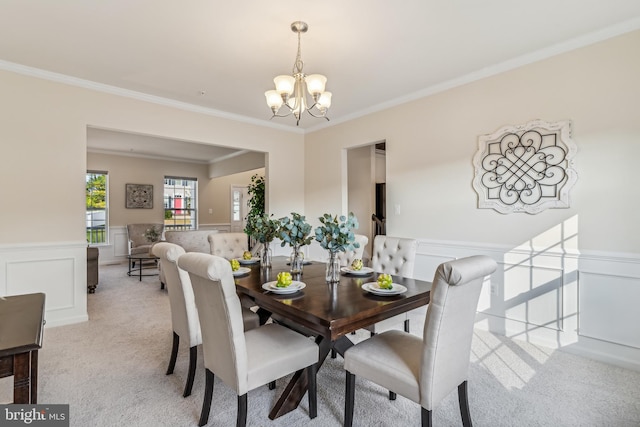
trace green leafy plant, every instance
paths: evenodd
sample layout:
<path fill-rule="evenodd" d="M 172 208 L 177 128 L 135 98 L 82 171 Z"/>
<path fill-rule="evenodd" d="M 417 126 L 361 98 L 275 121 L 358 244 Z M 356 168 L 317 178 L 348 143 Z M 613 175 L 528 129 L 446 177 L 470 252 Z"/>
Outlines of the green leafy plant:
<path fill-rule="evenodd" d="M 261 243 L 269 243 L 275 239 L 278 235 L 280 225 L 280 221 L 276 219 L 272 219 L 271 216 L 265 213 L 264 215 L 249 217 L 247 223 L 245 230 L 246 233 Z"/>
<path fill-rule="evenodd" d="M 310 234 L 313 228 L 305 220 L 306 217 L 292 211 L 291 218 L 285 216 L 279 220 L 280 222 L 279 236 L 282 241 L 281 246 L 284 247 L 286 243 L 293 247 L 296 246 L 302 246 L 310 244 L 313 238 Z"/>
<path fill-rule="evenodd" d="M 358 227 L 358 220 L 352 212 L 347 216 L 349 217 L 326 214 L 319 218 L 322 225 L 315 228 L 315 238 L 323 248 L 328 250 L 333 253 L 342 252 L 360 247 L 359 243 L 355 242 L 355 236 L 352 230 Z"/>

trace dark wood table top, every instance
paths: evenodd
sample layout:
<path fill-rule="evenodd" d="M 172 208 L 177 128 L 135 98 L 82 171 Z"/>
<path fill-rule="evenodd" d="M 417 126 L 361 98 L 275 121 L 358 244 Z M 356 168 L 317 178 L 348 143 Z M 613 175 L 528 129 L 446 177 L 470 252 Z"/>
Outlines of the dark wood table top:
<path fill-rule="evenodd" d="M 259 264 L 251 265 L 251 271 L 248 275 L 236 277 L 236 287 L 238 291 L 251 297 L 257 305 L 268 311 L 282 316 L 324 337 L 334 341 L 348 333 L 429 303 L 431 282 L 393 276 L 394 282 L 403 285 L 408 289 L 405 293 L 394 296 L 376 296 L 362 289 L 362 285 L 368 282 L 376 281 L 379 273 L 373 273 L 367 276 L 356 276 L 341 274 L 340 282 L 332 286 L 325 281 L 325 263 L 313 262 L 309 265 L 305 265 L 302 277 L 293 279 L 305 282 L 306 288 L 292 294 L 275 294 L 262 289 L 262 284 L 275 280 L 279 271 L 289 271 L 286 257 L 274 257 L 272 269 L 262 269 Z"/>
<path fill-rule="evenodd" d="M 0 297 L 0 357 L 26 352 L 39 349 L 42 345 L 45 301 L 45 293 L 34 293 L 30 294 Z"/>

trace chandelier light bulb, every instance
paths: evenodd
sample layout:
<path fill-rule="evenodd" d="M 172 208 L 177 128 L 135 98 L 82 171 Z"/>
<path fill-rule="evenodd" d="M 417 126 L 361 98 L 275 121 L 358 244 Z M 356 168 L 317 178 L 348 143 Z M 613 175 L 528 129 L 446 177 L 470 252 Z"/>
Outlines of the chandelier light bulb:
<path fill-rule="evenodd" d="M 270 90 L 265 92 L 265 95 L 268 106 L 274 111 L 274 113 L 282 106 L 283 102 L 283 100 L 280 94 L 275 90 Z"/>
<path fill-rule="evenodd" d="M 308 91 L 310 95 L 315 96 L 320 94 L 325 91 L 325 87 L 327 79 L 325 76 L 318 74 L 314 74 L 308 75 L 305 79 Z"/>
<path fill-rule="evenodd" d="M 279 75 L 273 79 L 275 84 L 276 90 L 280 95 L 285 94 L 289 96 L 294 92 L 295 82 L 295 78 L 290 75 Z"/>

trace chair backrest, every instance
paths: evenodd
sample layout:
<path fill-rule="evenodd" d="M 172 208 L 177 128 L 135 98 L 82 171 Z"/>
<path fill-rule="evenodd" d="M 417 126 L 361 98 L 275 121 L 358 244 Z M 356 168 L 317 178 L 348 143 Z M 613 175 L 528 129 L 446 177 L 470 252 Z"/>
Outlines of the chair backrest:
<path fill-rule="evenodd" d="M 178 266 L 188 272 L 190 276 L 201 326 L 204 366 L 236 391 L 239 396 L 248 392 L 248 363 L 241 305 L 236 289 L 229 260 L 213 255 L 192 252 L 181 255 L 178 260 Z"/>
<path fill-rule="evenodd" d="M 417 245 L 417 241 L 414 239 L 392 237 L 384 235 L 377 235 L 374 239 L 372 254 L 371 266 L 376 272 L 397 275 L 407 278 L 413 278 Z"/>
<path fill-rule="evenodd" d="M 359 245 L 359 247 L 352 250 L 338 253 L 338 257 L 341 266 L 349 266 L 356 259 L 363 259 L 364 250 L 369 240 L 367 236 L 359 234 L 355 234 L 355 240 Z"/>
<path fill-rule="evenodd" d="M 188 273 L 177 266 L 177 261 L 180 256 L 185 253 L 184 249 L 178 245 L 171 243 L 161 242 L 154 245 L 152 249 L 153 254 L 159 258 L 161 268 L 164 274 L 165 282 L 168 292 L 170 304 L 172 324 L 173 331 L 183 339 L 189 339 L 189 347 L 201 344 L 202 340 L 199 320 L 190 278 Z"/>
<path fill-rule="evenodd" d="M 132 243 L 133 248 L 137 246 L 149 245 L 150 243 L 145 236 L 145 232 L 154 226 L 160 238 L 161 237 L 164 229 L 164 224 L 160 223 L 142 223 L 140 224 L 127 224 L 127 232 L 128 238 Z"/>
<path fill-rule="evenodd" d="M 248 250 L 248 236 L 244 233 L 216 233 L 208 236 L 208 240 L 210 244 L 210 254 L 222 257 L 228 260 L 236 258 L 241 258 L 244 252 Z"/>
<path fill-rule="evenodd" d="M 420 369 L 420 403 L 425 409 L 432 410 L 445 397 L 467 378 L 474 322 L 479 298 L 484 278 L 496 270 L 497 264 L 492 258 L 485 256 L 473 256 L 440 264 L 436 271 L 431 289 L 430 300 L 425 321 L 423 340 L 424 347 Z"/>
<path fill-rule="evenodd" d="M 182 231 L 165 231 L 165 239 L 167 242 L 174 243 L 182 247 L 187 252 L 195 252 L 210 253 L 210 244 L 208 240 L 208 235 L 218 233 L 218 230 L 186 230 Z"/>

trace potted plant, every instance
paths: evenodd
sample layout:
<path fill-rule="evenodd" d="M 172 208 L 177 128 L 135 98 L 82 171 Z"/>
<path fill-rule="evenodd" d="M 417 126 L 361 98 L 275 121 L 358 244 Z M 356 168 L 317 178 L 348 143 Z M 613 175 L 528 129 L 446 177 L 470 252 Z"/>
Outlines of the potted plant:
<path fill-rule="evenodd" d="M 265 213 L 259 216 L 252 216 L 248 218 L 247 224 L 245 231 L 247 234 L 263 245 L 262 249 L 261 262 L 262 267 L 271 267 L 271 252 L 270 243 L 277 237 L 280 226 L 280 220 L 272 219 L 270 215 Z"/>
<path fill-rule="evenodd" d="M 291 273 L 295 274 L 302 273 L 303 261 L 303 257 L 300 249 L 302 246 L 310 244 L 313 238 L 310 234 L 313 228 L 305 220 L 306 217 L 292 211 L 291 218 L 285 217 L 280 219 L 279 237 L 282 241 L 281 246 L 284 247 L 287 243 L 291 246 L 293 250 L 291 258 L 290 267 Z"/>
<path fill-rule="evenodd" d="M 340 264 L 336 253 L 359 248 L 359 243 L 355 242 L 355 236 L 353 230 L 358 227 L 358 220 L 351 211 L 348 216 L 349 217 L 326 214 L 319 218 L 322 225 L 318 226 L 315 230 L 315 238 L 323 248 L 329 251 L 329 258 L 326 271 L 326 278 L 327 282 L 334 283 L 339 282 Z"/>

